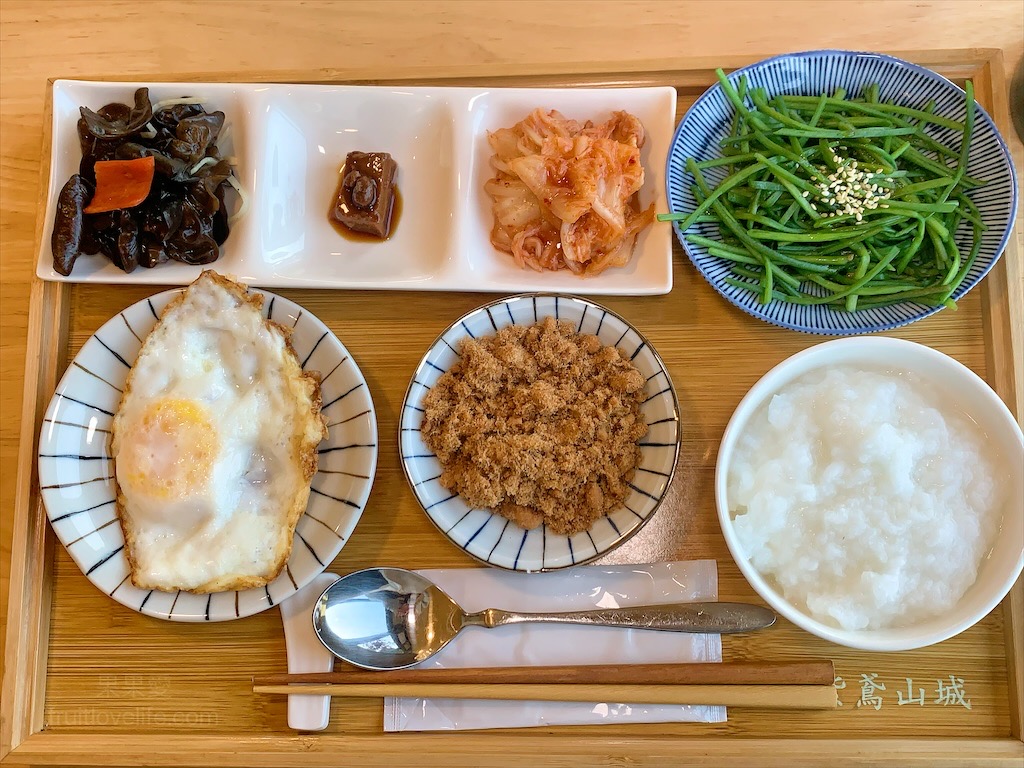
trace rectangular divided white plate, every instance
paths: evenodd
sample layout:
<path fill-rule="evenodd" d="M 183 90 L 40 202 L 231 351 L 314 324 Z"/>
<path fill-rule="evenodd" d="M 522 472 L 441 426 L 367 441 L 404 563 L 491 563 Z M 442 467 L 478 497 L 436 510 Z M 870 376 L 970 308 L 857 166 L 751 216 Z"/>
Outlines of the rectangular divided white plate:
<path fill-rule="evenodd" d="M 220 145 L 223 155 L 236 157 L 235 174 L 250 196 L 250 209 L 234 225 L 213 268 L 255 286 L 283 287 L 508 292 L 536 291 L 633 295 L 668 293 L 672 286 L 671 227 L 657 222 L 640 235 L 631 264 L 585 279 L 565 271 L 540 273 L 517 268 L 511 258 L 495 249 L 488 238 L 493 219 L 483 184 L 491 174 L 487 132 L 515 124 L 535 108 L 557 109 L 571 119 L 601 121 L 619 109 L 637 115 L 648 133 L 641 155 L 646 175 L 640 203 L 666 211 L 664 165 L 674 128 L 676 93 L 672 87 L 627 88 L 533 89 L 335 86 L 264 84 L 161 83 L 149 86 L 151 101 L 187 96 L 199 98 L 208 111 L 222 110 L 227 118 Z M 36 271 L 45 280 L 98 283 L 187 284 L 205 268 L 172 262 L 126 274 L 100 255 L 79 257 L 69 278 L 53 271 L 50 241 L 57 196 L 82 159 L 76 129 L 80 105 L 95 109 L 115 100 L 130 104 L 138 83 L 105 83 L 61 80 L 54 83 L 52 151 L 46 217 Z M 356 242 L 343 238 L 327 220 L 347 152 L 386 151 L 396 159 L 403 210 L 389 240 L 382 242 Z"/>

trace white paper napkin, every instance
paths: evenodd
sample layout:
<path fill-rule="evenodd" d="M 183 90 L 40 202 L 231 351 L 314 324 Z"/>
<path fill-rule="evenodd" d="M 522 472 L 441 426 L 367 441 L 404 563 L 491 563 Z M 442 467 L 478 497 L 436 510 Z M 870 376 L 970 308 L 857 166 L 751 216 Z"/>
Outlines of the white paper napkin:
<path fill-rule="evenodd" d="M 492 607 L 516 611 L 566 611 L 717 599 L 717 568 L 714 560 L 615 566 L 585 566 L 550 573 L 528 574 L 486 569 L 454 569 L 421 571 L 470 612 Z M 495 667 L 646 663 L 721 662 L 721 636 L 559 625 L 524 624 L 490 629 L 470 627 L 423 667 Z M 384 702 L 384 731 L 458 730 L 620 722 L 723 722 L 726 717 L 724 706 L 630 705 L 613 702 L 539 702 L 387 698 Z"/>

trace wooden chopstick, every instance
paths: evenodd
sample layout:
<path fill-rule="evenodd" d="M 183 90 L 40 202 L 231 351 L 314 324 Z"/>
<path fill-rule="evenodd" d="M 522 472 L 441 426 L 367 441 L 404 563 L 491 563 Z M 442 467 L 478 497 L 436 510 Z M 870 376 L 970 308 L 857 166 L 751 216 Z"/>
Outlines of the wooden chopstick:
<path fill-rule="evenodd" d="M 423 684 L 468 685 L 476 684 L 619 685 L 834 685 L 834 666 L 830 660 L 817 661 L 773 663 L 712 663 L 605 665 L 557 667 L 518 667 L 463 669 L 413 669 L 378 672 L 340 666 L 334 672 L 303 674 L 273 674 L 253 677 L 253 684 L 261 686 L 300 684 L 368 685 Z"/>
<path fill-rule="evenodd" d="M 828 685 L 749 685 L 745 684 L 701 685 L 492 684 L 382 683 L 370 684 L 310 684 L 254 685 L 253 692 L 262 694 L 317 695 L 351 698 L 378 698 L 389 697 L 561 701 L 611 702 L 640 704 L 717 705 L 736 707 L 779 709 L 835 709 L 839 698 L 831 679 Z"/>

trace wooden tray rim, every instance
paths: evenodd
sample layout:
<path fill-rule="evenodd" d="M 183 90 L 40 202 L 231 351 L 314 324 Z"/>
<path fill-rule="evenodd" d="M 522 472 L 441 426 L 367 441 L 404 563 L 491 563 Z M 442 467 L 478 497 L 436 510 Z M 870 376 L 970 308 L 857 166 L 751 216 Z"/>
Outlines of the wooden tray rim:
<path fill-rule="evenodd" d="M 39 498 L 35 462 L 38 425 L 64 363 L 69 308 L 67 299 L 73 284 L 47 283 L 34 276 L 31 289 L 22 418 L 17 469 L 5 670 L 0 708 L 0 762 L 46 765 L 77 764 L 102 765 L 115 758 L 120 765 L 332 765 L 358 757 L 363 765 L 390 765 L 403 754 L 416 753 L 422 764 L 468 765 L 513 763 L 530 754 L 535 765 L 564 765 L 570 762 L 628 762 L 656 765 L 684 758 L 694 765 L 715 765 L 739 759 L 764 765 L 819 765 L 826 754 L 831 765 L 961 765 L 967 760 L 1010 766 L 1019 765 L 1024 753 L 1024 579 L 1019 579 L 1003 603 L 1011 733 L 1007 738 L 963 739 L 930 738 L 832 739 L 703 737 L 676 741 L 653 737 L 603 737 L 598 729 L 583 734 L 525 735 L 515 737 L 516 755 L 508 754 L 509 740 L 487 732 L 386 734 L 366 736 L 288 734 L 263 736 L 98 734 L 46 731 L 43 723 L 52 574 L 53 536 Z M 370 84 L 401 81 L 454 85 L 515 81 L 516 86 L 643 85 L 668 82 L 676 87 L 710 86 L 715 67 L 736 68 L 765 57 L 746 55 L 711 59 L 653 60 L 626 72 L 605 62 L 584 63 L 511 76 L 495 67 L 481 68 L 469 76 L 455 76 L 443 67 L 398 69 L 384 80 L 357 68 L 270 72 L 251 77 L 168 74 L 152 77 L 76 77 L 89 80 L 287 82 Z M 1011 236 L 1006 252 L 982 285 L 990 382 L 1020 419 L 1024 390 L 1014 369 L 1014 324 L 1024 300 L 1008 291 L 1007 265 L 1011 258 L 1022 268 L 1018 239 Z M 996 48 L 892 52 L 897 56 L 942 71 L 948 77 L 972 77 L 995 122 L 1004 130 L 1010 125 L 1002 52 Z M 53 81 L 47 79 L 40 170 L 40 210 L 45 210 L 49 171 Z M 43 226 L 42 215 L 37 215 L 35 236 L 36 250 Z"/>

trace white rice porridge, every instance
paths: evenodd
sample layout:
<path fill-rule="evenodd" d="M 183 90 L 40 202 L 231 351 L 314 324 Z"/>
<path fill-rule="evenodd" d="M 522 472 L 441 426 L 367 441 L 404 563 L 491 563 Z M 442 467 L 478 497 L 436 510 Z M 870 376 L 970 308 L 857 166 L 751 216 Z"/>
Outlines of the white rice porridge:
<path fill-rule="evenodd" d="M 991 453 L 985 434 L 955 406 L 911 374 L 836 367 L 812 372 L 787 385 L 755 413 L 739 438 L 728 476 L 728 496 L 736 535 L 751 564 L 778 587 L 788 600 L 823 623 L 851 630 L 911 625 L 952 608 L 975 581 L 980 562 L 992 546 L 1006 501 L 1007 471 Z"/>

